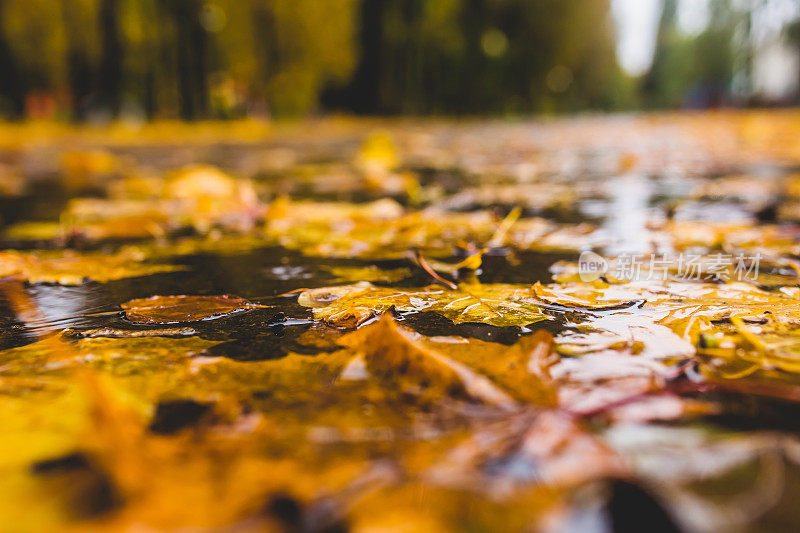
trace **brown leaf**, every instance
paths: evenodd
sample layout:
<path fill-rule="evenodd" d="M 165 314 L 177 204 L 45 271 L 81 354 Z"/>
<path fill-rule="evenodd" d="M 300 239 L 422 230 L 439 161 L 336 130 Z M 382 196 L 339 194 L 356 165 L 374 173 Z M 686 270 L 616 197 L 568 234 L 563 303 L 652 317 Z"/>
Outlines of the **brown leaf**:
<path fill-rule="evenodd" d="M 425 341 L 434 351 L 466 365 L 482 375 L 490 376 L 494 382 L 518 401 L 549 407 L 557 406 L 557 393 L 549 368 L 558 362 L 559 356 L 554 351 L 554 342 L 551 334 L 544 330 L 539 330 L 535 334 L 522 337 L 512 346 L 472 339 L 460 339 L 464 342 L 441 342 L 447 338 L 432 338 Z"/>
<path fill-rule="evenodd" d="M 339 343 L 364 355 L 368 371 L 374 375 L 383 379 L 394 381 L 407 381 L 407 385 L 415 387 L 437 395 L 465 395 L 477 400 L 509 410 L 516 408 L 516 402 L 487 378 L 474 372 L 466 366 L 425 347 L 414 338 L 416 334 L 399 326 L 389 314 L 385 314 L 378 322 L 349 334 L 340 339 Z"/>
<path fill-rule="evenodd" d="M 532 402 L 541 402 L 545 399 L 555 402 L 556 391 L 548 368 L 558 362 L 559 357 L 554 350 L 554 342 L 552 336 L 543 329 L 530 336 L 523 337 L 506 351 L 504 378 L 510 383 L 517 397 Z"/>
<path fill-rule="evenodd" d="M 304 290 L 298 297 L 298 303 L 313 310 L 315 319 L 322 320 L 331 325 L 342 328 L 354 328 L 393 307 L 400 313 L 426 311 L 435 312 L 454 322 L 482 322 L 497 326 L 524 326 L 552 318 L 541 311 L 526 285 L 496 284 L 463 285 L 454 290 L 433 286 L 418 288 L 399 288 L 377 287 L 365 281 L 350 285 Z"/>
<path fill-rule="evenodd" d="M 134 299 L 121 304 L 127 319 L 138 323 L 173 323 L 197 321 L 218 318 L 235 312 L 267 306 L 259 305 L 237 296 L 228 295 L 214 296 L 196 296 L 178 295 L 176 296 L 154 296 L 147 298 Z"/>

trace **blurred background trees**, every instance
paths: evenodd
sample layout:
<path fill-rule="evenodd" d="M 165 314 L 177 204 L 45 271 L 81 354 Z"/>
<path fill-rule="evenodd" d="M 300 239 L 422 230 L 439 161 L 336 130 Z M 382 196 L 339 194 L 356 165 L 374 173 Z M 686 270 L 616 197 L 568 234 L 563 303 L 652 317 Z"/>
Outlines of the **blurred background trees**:
<path fill-rule="evenodd" d="M 248 112 L 303 113 L 316 105 L 322 84 L 344 79 L 351 71 L 357 54 L 354 45 L 356 0 L 218 0 L 211 2 L 200 0 L 0 0 L 0 101 L 4 114 L 41 116 L 57 109 L 77 119 L 112 117 L 120 113 L 189 118 L 241 115 Z"/>
<path fill-rule="evenodd" d="M 607 109 L 620 104 L 618 88 L 626 82 L 615 58 L 615 36 L 608 0 L 368 0 L 360 3 L 359 63 L 349 84 L 327 90 L 323 101 L 327 104 L 366 113 L 440 113 L 519 112 L 592 108 Z"/>
<path fill-rule="evenodd" d="M 0 0 L 0 116 L 104 121 L 119 117 L 138 120 L 178 117 L 186 119 L 298 115 L 327 110 L 377 114 L 505 114 L 646 108 L 701 107 L 759 102 L 756 80 L 765 40 L 752 32 L 760 9 L 778 0 L 707 0 L 711 13 L 703 30 L 689 35 L 678 24 L 678 0 L 663 0 L 651 68 L 639 77 L 624 72 L 616 59 L 617 34 L 609 0 Z M 800 55 L 800 31 L 796 23 L 780 29 L 781 46 Z M 794 66 L 793 82 L 800 82 L 800 67 Z"/>
<path fill-rule="evenodd" d="M 735 103 L 734 78 L 739 71 L 742 76 L 747 76 L 745 68 L 750 66 L 741 62 L 746 54 L 750 53 L 748 24 L 750 15 L 749 10 L 736 10 L 730 0 L 710 0 L 709 5 L 709 20 L 704 30 L 697 35 L 687 35 L 679 30 L 677 8 L 678 0 L 664 0 L 660 18 L 653 62 L 643 81 L 642 91 L 644 100 L 649 107 L 658 108 L 683 107 L 703 108 Z"/>

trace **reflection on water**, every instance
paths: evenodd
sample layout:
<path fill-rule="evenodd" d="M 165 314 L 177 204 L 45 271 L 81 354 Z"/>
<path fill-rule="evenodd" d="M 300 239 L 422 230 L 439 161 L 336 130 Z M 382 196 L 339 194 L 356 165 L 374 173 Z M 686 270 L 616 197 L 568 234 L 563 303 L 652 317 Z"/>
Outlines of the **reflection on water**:
<path fill-rule="evenodd" d="M 611 201 L 608 207 L 607 216 L 604 227 L 617 242 L 606 250 L 610 255 L 644 253 L 650 251 L 651 245 L 651 236 L 647 226 L 650 201 L 653 191 L 653 185 L 646 177 L 638 173 L 627 173 L 610 179 L 607 183 L 608 190 Z"/>
<path fill-rule="evenodd" d="M 95 313 L 109 309 L 109 305 L 102 305 L 104 292 L 101 286 L 89 284 L 77 287 L 42 284 L 38 284 L 28 289 L 28 294 L 39 309 L 41 320 L 34 322 L 29 321 L 26 325 L 34 332 L 43 333 L 53 329 L 61 329 L 88 321 L 83 315 Z"/>

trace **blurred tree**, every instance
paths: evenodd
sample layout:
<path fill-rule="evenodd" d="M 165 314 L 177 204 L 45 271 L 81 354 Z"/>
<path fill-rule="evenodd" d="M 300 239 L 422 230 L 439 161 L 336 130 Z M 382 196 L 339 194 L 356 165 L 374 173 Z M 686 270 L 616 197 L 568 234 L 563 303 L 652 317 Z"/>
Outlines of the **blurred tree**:
<path fill-rule="evenodd" d="M 123 57 L 122 38 L 119 25 L 119 0 L 100 0 L 99 15 L 98 19 L 101 44 L 101 57 L 98 78 L 98 88 L 99 100 L 103 106 L 107 108 L 112 115 L 117 115 L 120 108 Z"/>
<path fill-rule="evenodd" d="M 98 0 L 61 0 L 61 14 L 65 37 L 66 73 L 70 99 L 73 116 L 79 120 L 86 118 L 87 109 L 94 103 L 90 100 L 94 92 L 95 71 L 99 50 L 98 35 Z"/>
<path fill-rule="evenodd" d="M 327 86 L 324 102 L 363 113 L 454 113 L 554 111 L 588 108 L 610 108 L 626 103 L 628 82 L 616 63 L 609 0 L 51 0 L 49 0 L 0 0 L 0 68 L 18 74 L 0 84 L 0 95 L 10 113 L 21 111 L 25 95 L 37 89 L 68 106 L 74 119 L 140 114 L 150 117 L 179 115 L 184 118 L 228 117 L 258 110 L 276 115 L 308 113 L 319 105 L 321 91 Z"/>
<path fill-rule="evenodd" d="M 744 13 L 734 9 L 731 0 L 712 0 L 709 26 L 693 41 L 695 55 L 694 68 L 691 81 L 695 97 L 702 100 L 692 102 L 693 107 L 716 107 L 730 101 L 735 65 L 736 32 Z"/>
<path fill-rule="evenodd" d="M 154 117 L 160 109 L 174 109 L 178 108 L 177 83 L 174 73 L 173 37 L 174 31 L 169 20 L 162 12 L 161 4 L 156 0 L 117 0 L 117 30 L 122 58 L 120 66 L 120 78 L 116 97 L 108 96 L 113 100 L 118 100 L 120 107 L 124 99 L 129 107 L 127 113 L 144 115 L 150 118 Z"/>
<path fill-rule="evenodd" d="M 6 33 L 0 27 L 0 70 L 3 74 L 0 78 L 0 116 L 5 115 L 14 119 L 22 117 L 24 113 L 24 97 L 26 89 L 18 61 L 15 56 Z M 4 11 L 4 5 L 7 0 L 0 0 L 0 17 Z"/>
<path fill-rule="evenodd" d="M 381 81 L 384 76 L 384 62 L 383 57 L 385 52 L 384 39 L 385 26 L 384 19 L 388 4 L 388 0 L 361 1 L 359 12 L 360 17 L 359 22 L 360 30 L 358 38 L 361 56 L 348 88 L 332 96 L 333 103 L 353 110 L 358 113 L 374 113 L 384 105 L 381 99 Z"/>
<path fill-rule="evenodd" d="M 784 37 L 792 48 L 794 48 L 796 54 L 800 57 L 800 17 L 790 23 L 784 30 Z M 797 88 L 794 94 L 794 104 L 800 104 L 800 69 L 798 69 L 797 75 Z"/>
<path fill-rule="evenodd" d="M 69 102 L 73 119 L 86 119 L 89 111 L 117 116 L 123 101 L 136 103 L 150 116 L 177 113 L 185 119 L 205 117 L 221 110 L 211 108 L 212 85 L 220 80 L 246 100 L 264 103 L 275 114 L 298 114 L 315 107 L 322 85 L 330 80 L 343 80 L 350 72 L 355 60 L 354 28 L 357 0 L 148 0 L 0 0 L 0 66 L 5 74 L 0 84 L 0 109 L 11 115 L 23 112 L 25 94 L 38 89 Z"/>
<path fill-rule="evenodd" d="M 230 8 L 226 11 L 238 17 L 227 24 L 221 33 L 220 40 L 230 46 L 224 46 L 222 66 L 233 65 L 228 73 L 245 85 L 250 94 L 267 102 L 272 113 L 278 115 L 303 113 L 313 108 L 324 84 L 331 80 L 344 80 L 350 73 L 354 65 L 355 51 L 354 41 L 356 0 L 329 0 L 322 2 L 315 0 L 250 0 L 244 3 L 250 9 Z M 242 61 L 237 59 L 237 53 L 250 57 Z M 249 36 L 241 36 L 245 32 L 250 32 Z"/>
<path fill-rule="evenodd" d="M 578 109 L 591 107 L 608 108 L 622 103 L 614 95 L 631 94 L 624 90 L 625 78 L 616 61 L 614 33 L 608 0 L 362 0 L 360 48 L 363 52 L 353 80 L 339 101 L 362 113 L 459 113 Z"/>
<path fill-rule="evenodd" d="M 709 23 L 699 35 L 685 35 L 680 31 L 677 21 L 677 0 L 664 0 L 652 65 L 644 78 L 642 88 L 646 103 L 652 108 L 693 107 L 713 107 L 729 102 L 732 96 L 732 83 L 736 69 L 735 57 L 737 28 L 748 16 L 742 5 L 738 10 L 731 0 L 711 0 Z"/>
<path fill-rule="evenodd" d="M 202 0 L 161 0 L 163 12 L 173 24 L 173 45 L 175 52 L 175 63 L 181 118 L 190 119 L 205 116 L 208 111 L 208 66 L 207 59 L 208 37 L 201 20 Z"/>
<path fill-rule="evenodd" d="M 63 82 L 65 67 L 64 55 L 65 45 L 65 31 L 61 14 L 61 3 L 48 0 L 4 0 L 0 5 L 0 23 L 4 37 L 13 56 L 13 62 L 19 65 L 19 73 L 24 91 L 54 87 Z"/>
<path fill-rule="evenodd" d="M 651 65 L 643 80 L 642 89 L 649 105 L 656 107 L 669 105 L 668 100 L 674 98 L 674 94 L 681 88 L 674 88 L 675 80 L 679 81 L 678 86 L 682 85 L 688 73 L 675 71 L 680 66 L 685 70 L 689 68 L 684 65 L 676 64 L 688 59 L 686 50 L 681 50 L 683 43 L 678 27 L 678 0 L 663 0 L 659 22 L 655 48 Z"/>

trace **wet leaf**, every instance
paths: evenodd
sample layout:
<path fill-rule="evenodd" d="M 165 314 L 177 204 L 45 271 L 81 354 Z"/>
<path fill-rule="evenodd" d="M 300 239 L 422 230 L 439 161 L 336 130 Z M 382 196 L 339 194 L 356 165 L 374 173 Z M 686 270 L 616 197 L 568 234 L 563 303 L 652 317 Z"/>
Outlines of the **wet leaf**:
<path fill-rule="evenodd" d="M 175 296 L 156 296 L 131 300 L 121 305 L 127 319 L 133 322 L 166 324 L 204 320 L 219 318 L 233 313 L 266 306 L 252 303 L 245 299 L 233 295 L 211 296 L 196 296 L 179 295 Z"/>
<path fill-rule="evenodd" d="M 490 378 L 517 400 L 540 406 L 557 406 L 557 390 L 550 372 L 551 368 L 558 363 L 559 357 L 554 351 L 553 337 L 545 331 L 541 330 L 534 334 L 520 338 L 515 344 L 508 346 L 501 344 L 457 337 L 436 337 L 423 339 L 424 343 L 435 351 L 466 365 Z"/>
<path fill-rule="evenodd" d="M 426 347 L 415 340 L 416 334 L 400 327 L 389 314 L 385 314 L 376 323 L 343 337 L 339 343 L 363 355 L 366 362 L 366 369 L 380 379 L 399 383 L 402 389 L 404 383 L 427 394 L 442 395 L 465 395 L 477 400 L 509 410 L 515 408 L 515 403 L 510 396 L 494 385 L 489 379 L 474 372 L 467 367 Z"/>
<path fill-rule="evenodd" d="M 301 293 L 298 299 L 299 304 L 312 308 L 315 318 L 340 327 L 356 327 L 370 318 L 391 308 L 401 313 L 412 313 L 424 311 L 436 312 L 456 323 L 467 322 L 480 322 L 498 326 L 524 326 L 551 318 L 541 312 L 528 287 L 508 285 L 462 285 L 456 290 L 438 287 L 402 290 L 376 287 L 366 283 L 356 285 L 315 289 Z"/>
<path fill-rule="evenodd" d="M 396 202 L 381 200 L 368 204 L 354 204 L 280 200 L 273 203 L 267 215 L 266 234 L 284 246 L 314 256 L 343 257 L 356 257 L 374 259 L 396 259 L 405 257 L 410 249 L 417 249 L 428 258 L 449 256 L 456 247 L 464 243 L 471 243 L 479 248 L 485 245 L 499 246 L 507 241 L 522 249 L 550 250 L 555 249 L 577 250 L 584 246 L 596 244 L 598 237 L 592 234 L 594 228 L 588 224 L 577 228 L 561 227 L 543 219 L 533 218 L 512 221 L 505 230 L 498 234 L 498 226 L 503 229 L 503 221 L 488 211 L 457 213 L 433 209 L 406 214 Z M 473 257 L 465 266 L 477 266 L 479 257 Z"/>
<path fill-rule="evenodd" d="M 116 338 L 162 337 L 180 337 L 196 335 L 198 331 L 189 327 L 174 327 L 170 328 L 148 329 L 145 330 L 135 329 L 99 328 L 80 330 L 66 330 L 62 333 L 67 337 L 86 338 L 95 338 L 99 337 Z"/>
<path fill-rule="evenodd" d="M 13 277 L 32 283 L 55 283 L 63 285 L 79 285 L 88 280 L 103 282 L 126 278 L 143 276 L 163 272 L 171 272 L 185 270 L 183 266 L 166 264 L 144 263 L 140 255 L 132 250 L 126 249 L 114 254 L 80 253 L 72 251 L 32 252 L 4 251 L 0 252 L 0 277 Z"/>
<path fill-rule="evenodd" d="M 54 338 L 46 338 L 34 343 L 0 352 L 0 372 L 12 375 L 24 375 L 29 372 L 34 374 L 56 372 L 64 368 L 87 364 L 108 365 L 107 369 L 118 368 L 123 373 L 129 370 L 134 373 L 139 373 L 173 363 L 177 361 L 181 362 L 204 351 L 219 342 L 192 337 L 173 338 L 148 336 L 123 338 L 103 337 L 90 337 L 71 342 L 68 334 Z M 60 350 L 53 349 L 56 341 L 62 345 Z"/>

